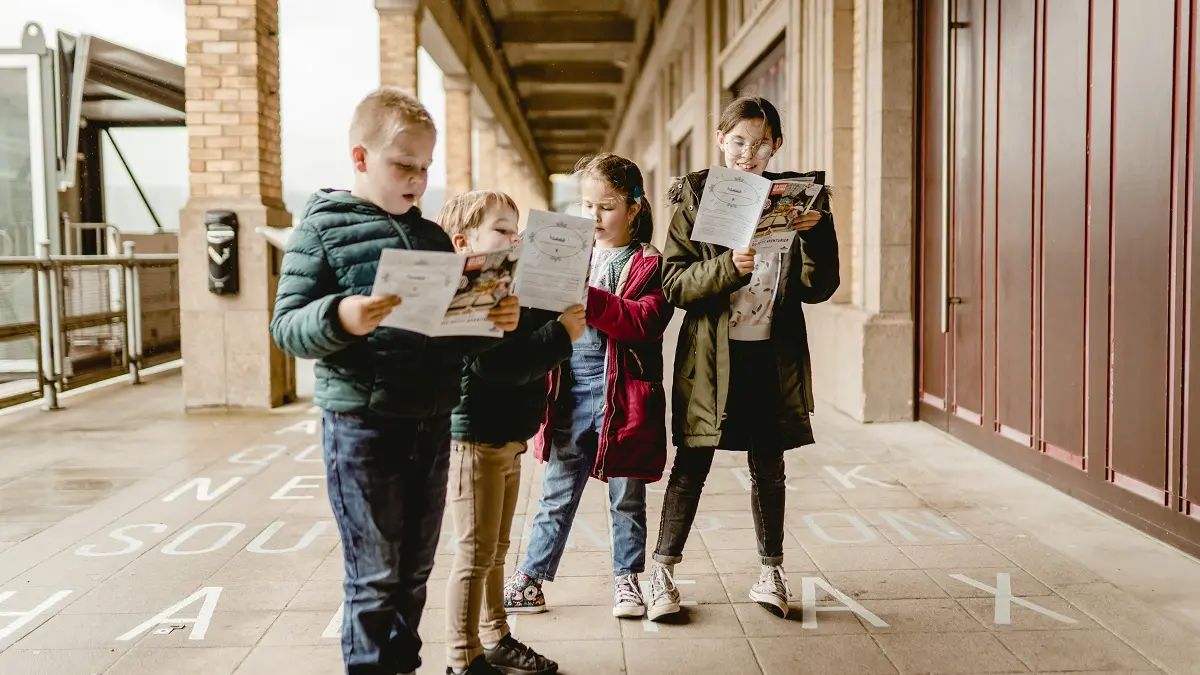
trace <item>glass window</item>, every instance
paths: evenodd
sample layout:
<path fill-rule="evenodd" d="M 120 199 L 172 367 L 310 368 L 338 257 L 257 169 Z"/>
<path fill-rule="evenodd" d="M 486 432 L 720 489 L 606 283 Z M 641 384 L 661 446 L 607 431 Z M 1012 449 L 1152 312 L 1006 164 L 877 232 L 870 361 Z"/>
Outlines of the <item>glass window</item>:
<path fill-rule="evenodd" d="M 690 131 L 673 149 L 673 168 L 675 176 L 683 176 L 691 171 L 691 151 L 692 143 Z"/>
<path fill-rule="evenodd" d="M 764 98 L 774 104 L 782 116 L 790 103 L 787 97 L 786 81 L 787 63 L 785 49 L 785 40 L 781 38 L 771 49 L 734 84 L 730 92 L 733 97 L 746 96 L 756 96 Z M 780 154 L 767 166 L 769 171 L 779 171 Z"/>
<path fill-rule="evenodd" d="M 27 69 L 23 67 L 0 67 L 0 256 L 30 256 L 36 254 L 34 200 L 43 196 L 34 194 L 34 185 L 30 111 L 30 95 Z"/>
<path fill-rule="evenodd" d="M 104 168 L 104 195 L 105 221 L 117 227 L 124 233 L 152 233 L 156 231 L 155 215 L 165 231 L 178 232 L 178 215 L 187 202 L 189 195 L 188 137 L 185 127 L 114 127 L 101 136 L 102 164 Z M 153 211 L 153 216 L 141 197 L 143 193 Z M 128 172 L 121 159 L 128 163 Z"/>

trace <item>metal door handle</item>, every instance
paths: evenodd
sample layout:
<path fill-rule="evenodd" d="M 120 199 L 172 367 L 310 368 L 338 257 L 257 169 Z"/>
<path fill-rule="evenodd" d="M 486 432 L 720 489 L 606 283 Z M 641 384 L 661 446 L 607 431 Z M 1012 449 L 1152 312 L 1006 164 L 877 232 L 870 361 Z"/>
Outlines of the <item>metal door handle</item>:
<path fill-rule="evenodd" d="M 947 333 L 949 328 L 949 264 L 950 246 L 949 242 L 950 230 L 950 178 L 953 123 L 953 106 L 951 98 L 952 62 L 953 16 L 955 0 L 945 0 L 945 19 L 943 35 L 943 71 L 942 75 L 943 121 L 942 137 L 943 143 L 941 181 L 942 194 L 941 233 L 941 260 L 940 327 L 942 333 Z"/>
<path fill-rule="evenodd" d="M 944 65 L 942 77 L 943 113 L 943 144 L 941 181 L 942 185 L 941 259 L 941 286 L 940 325 L 942 333 L 948 333 L 950 304 L 961 304 L 961 298 L 955 298 L 950 295 L 950 281 L 951 185 L 950 174 L 953 160 L 954 104 L 952 93 L 952 82 L 954 75 L 952 42 L 954 29 L 967 28 L 968 22 L 955 21 L 956 0 L 946 0 L 945 28 L 943 38 L 943 53 Z"/>

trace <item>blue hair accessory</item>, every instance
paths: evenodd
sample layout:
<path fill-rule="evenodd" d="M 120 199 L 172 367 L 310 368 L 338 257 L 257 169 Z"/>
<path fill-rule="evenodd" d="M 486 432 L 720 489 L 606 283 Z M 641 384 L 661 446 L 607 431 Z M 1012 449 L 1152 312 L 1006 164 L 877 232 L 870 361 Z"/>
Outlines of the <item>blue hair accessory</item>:
<path fill-rule="evenodd" d="M 632 193 L 632 197 L 635 201 L 639 199 L 643 196 L 643 190 L 641 184 L 634 186 Z"/>

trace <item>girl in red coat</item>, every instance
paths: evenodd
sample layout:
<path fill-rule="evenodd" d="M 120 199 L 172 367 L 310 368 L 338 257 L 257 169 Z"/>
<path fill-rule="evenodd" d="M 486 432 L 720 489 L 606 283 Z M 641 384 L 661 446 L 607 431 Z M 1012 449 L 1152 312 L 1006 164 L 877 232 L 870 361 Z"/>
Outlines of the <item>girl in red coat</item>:
<path fill-rule="evenodd" d="M 584 213 L 596 221 L 585 336 L 574 343 L 572 359 L 550 375 L 547 414 L 535 443 L 535 457 L 548 463 L 544 474 L 541 499 L 524 559 L 505 587 L 505 609 L 510 613 L 535 613 L 547 610 L 541 583 L 553 581 L 589 476 L 607 482 L 613 527 L 614 617 L 642 617 L 646 610 L 636 575 L 644 571 L 646 538 L 646 483 L 660 480 L 667 460 L 662 336 L 674 310 L 664 297 L 661 285 L 661 254 L 649 244 L 654 229 L 640 169 L 630 160 L 606 152 L 580 161 L 576 168 Z"/>

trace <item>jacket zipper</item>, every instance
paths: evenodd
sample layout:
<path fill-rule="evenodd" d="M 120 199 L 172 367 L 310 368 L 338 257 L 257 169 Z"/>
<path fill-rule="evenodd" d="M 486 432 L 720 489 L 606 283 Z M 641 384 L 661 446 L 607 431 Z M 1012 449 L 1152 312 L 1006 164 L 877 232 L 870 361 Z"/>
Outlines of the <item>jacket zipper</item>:
<path fill-rule="evenodd" d="M 396 232 L 404 246 L 408 250 L 417 250 L 414 246 L 411 238 L 406 230 L 404 225 L 393 216 L 389 214 L 388 219 L 393 228 Z M 436 378 L 430 377 L 428 389 L 430 405 L 429 406 L 429 415 L 432 415 L 437 408 L 438 400 L 438 392 Z M 428 359 L 430 337 L 422 336 L 422 356 Z"/>

